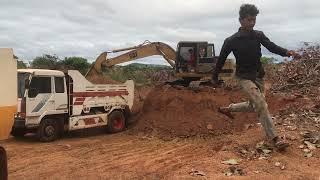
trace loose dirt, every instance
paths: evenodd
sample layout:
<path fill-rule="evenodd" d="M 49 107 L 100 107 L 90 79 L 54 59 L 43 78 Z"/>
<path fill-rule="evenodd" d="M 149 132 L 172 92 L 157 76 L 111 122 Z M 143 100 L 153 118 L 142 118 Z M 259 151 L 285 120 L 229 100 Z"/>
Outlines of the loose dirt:
<path fill-rule="evenodd" d="M 226 106 L 233 102 L 240 102 L 243 98 L 242 94 L 235 90 L 228 90 L 219 88 L 215 89 L 211 88 L 201 89 L 200 91 L 196 92 L 187 88 L 178 89 L 167 85 L 159 85 L 151 90 L 149 94 L 144 101 L 142 109 L 138 115 L 134 118 L 137 122 L 136 131 L 143 132 L 147 134 L 151 134 L 156 135 L 162 138 L 188 137 L 197 135 L 201 136 L 210 134 L 213 135 L 228 134 L 234 132 L 240 131 L 244 128 L 246 124 L 250 124 L 256 122 L 256 115 L 252 113 L 238 113 L 236 121 L 232 121 L 226 116 L 217 112 L 218 106 Z"/>
<path fill-rule="evenodd" d="M 275 126 L 280 136 L 289 142 L 290 146 L 286 152 L 280 153 L 272 149 L 266 153 L 258 150 L 257 145 L 266 139 L 264 133 L 254 113 L 235 113 L 235 119 L 231 119 L 217 112 L 217 107 L 245 100 L 239 89 L 217 88 L 207 88 L 196 91 L 185 88 L 162 85 L 153 88 L 143 87 L 136 90 L 134 107 L 130 125 L 128 130 L 117 134 L 106 134 L 103 128 L 79 131 L 66 135 L 60 140 L 49 143 L 40 143 L 31 135 L 21 139 L 11 138 L 0 143 L 7 149 L 9 166 L 9 179 L 16 179 L 199 179 L 223 179 L 228 178 L 226 172 L 231 169 L 239 169 L 243 172 L 243 176 L 231 174 L 234 179 L 320 179 L 320 148 L 312 149 L 312 156 L 307 157 L 305 152 L 306 146 L 300 133 L 307 128 L 312 129 L 311 127 L 297 126 L 293 129 L 286 119 L 275 119 Z M 314 103 L 310 99 L 293 97 L 282 94 L 268 94 L 267 99 L 271 113 L 275 117 L 291 108 L 313 107 Z M 221 162 L 230 159 L 236 159 L 239 165 L 226 165 Z M 300 149 L 301 145 L 305 146 Z"/>

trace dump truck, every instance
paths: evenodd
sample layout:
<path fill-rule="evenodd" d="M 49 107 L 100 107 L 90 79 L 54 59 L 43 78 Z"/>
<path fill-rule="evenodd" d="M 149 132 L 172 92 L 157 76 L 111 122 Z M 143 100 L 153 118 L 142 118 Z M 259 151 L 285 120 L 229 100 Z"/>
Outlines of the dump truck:
<path fill-rule="evenodd" d="M 63 134 L 63 132 L 101 126 L 105 126 L 107 131 L 112 133 L 119 132 L 125 129 L 130 112 L 133 105 L 134 93 L 134 82 L 129 80 L 121 84 L 94 84 L 90 82 L 77 70 L 69 70 L 66 72 L 55 70 L 33 69 L 18 69 L 18 110 L 14 118 L 14 122 L 11 133 L 14 137 L 19 137 L 23 136 L 27 133 L 35 133 L 40 141 L 47 142 L 55 140 Z"/>
<path fill-rule="evenodd" d="M 167 44 L 162 42 L 150 42 L 148 40 L 136 46 L 113 50 L 104 52 L 100 54 L 93 65 L 87 73 L 86 76 L 89 80 L 93 79 L 97 76 L 101 76 L 103 67 L 109 68 L 115 65 L 126 62 L 132 61 L 150 56 L 159 55 L 163 57 L 173 69 L 174 74 L 178 81 L 176 82 L 182 82 L 187 85 L 198 86 L 203 82 L 206 82 L 211 79 L 214 68 L 218 58 L 215 53 L 215 47 L 213 43 L 209 43 L 205 41 L 180 41 L 177 45 L 176 50 Z M 227 80 L 233 77 L 235 67 L 233 62 L 231 59 L 227 59 L 221 73 L 219 75 L 219 80 Z M 115 53 L 121 53 L 122 52 L 123 54 L 110 58 L 108 58 L 108 54 Z"/>

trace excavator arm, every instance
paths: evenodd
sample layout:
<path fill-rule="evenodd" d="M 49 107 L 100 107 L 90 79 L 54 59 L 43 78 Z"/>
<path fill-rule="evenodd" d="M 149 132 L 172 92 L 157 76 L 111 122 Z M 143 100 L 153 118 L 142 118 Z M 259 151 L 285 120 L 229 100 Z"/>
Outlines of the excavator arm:
<path fill-rule="evenodd" d="M 145 41 L 145 42 L 137 46 L 109 51 L 101 53 L 96 60 L 94 64 L 87 73 L 86 76 L 88 78 L 98 76 L 102 73 L 101 69 L 103 66 L 107 67 L 111 67 L 117 64 L 118 64 L 135 60 L 150 56 L 156 55 L 160 55 L 173 67 L 175 67 L 176 56 L 176 52 L 173 48 L 166 44 L 161 42 L 153 42 Z M 108 53 L 113 53 L 122 52 L 125 51 L 129 51 L 125 53 L 115 57 L 108 59 L 107 57 Z"/>

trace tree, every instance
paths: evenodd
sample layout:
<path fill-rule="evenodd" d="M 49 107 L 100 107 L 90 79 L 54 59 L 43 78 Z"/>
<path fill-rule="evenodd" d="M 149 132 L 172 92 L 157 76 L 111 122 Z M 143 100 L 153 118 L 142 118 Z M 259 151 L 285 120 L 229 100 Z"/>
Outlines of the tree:
<path fill-rule="evenodd" d="M 31 63 L 31 67 L 33 68 L 48 69 L 58 69 L 58 66 L 57 68 L 59 58 L 57 56 L 53 55 L 50 55 L 46 54 L 40 57 L 36 57 Z"/>
<path fill-rule="evenodd" d="M 272 57 L 268 57 L 262 56 L 264 57 L 260 57 L 262 58 L 260 59 L 262 64 L 264 65 L 269 64 L 273 64 L 277 62 L 277 59 L 276 59 Z"/>
<path fill-rule="evenodd" d="M 14 53 L 13 55 L 13 57 L 16 61 L 17 59 L 17 69 L 22 69 L 27 68 L 27 66 L 23 61 L 22 59 L 20 62 L 18 55 L 17 57 Z"/>
<path fill-rule="evenodd" d="M 68 70 L 69 69 L 73 69 L 77 70 L 83 74 L 85 74 L 88 70 L 90 67 L 90 63 L 87 62 L 87 59 L 80 57 L 65 57 L 65 59 L 60 61 L 59 62 L 60 69 L 64 69 Z"/>
<path fill-rule="evenodd" d="M 23 69 L 27 68 L 26 64 L 22 61 L 17 60 L 17 68 L 19 69 Z"/>

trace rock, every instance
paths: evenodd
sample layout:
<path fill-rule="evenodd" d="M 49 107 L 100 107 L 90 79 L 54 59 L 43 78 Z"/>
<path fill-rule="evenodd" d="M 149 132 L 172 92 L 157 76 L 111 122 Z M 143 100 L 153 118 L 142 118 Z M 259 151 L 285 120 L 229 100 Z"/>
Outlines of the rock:
<path fill-rule="evenodd" d="M 304 145 L 300 145 L 299 148 L 302 149 L 305 147 Z"/>
<path fill-rule="evenodd" d="M 228 159 L 230 160 L 226 160 L 221 162 L 222 164 L 231 165 L 238 165 L 238 163 L 239 165 L 238 160 L 234 159 Z"/>
<path fill-rule="evenodd" d="M 288 136 L 287 134 L 286 139 L 294 141 L 295 140 L 297 140 L 297 137 L 289 135 Z"/>
<path fill-rule="evenodd" d="M 264 141 L 260 142 L 256 144 L 256 149 L 258 153 L 269 154 L 272 152 L 272 146 L 271 148 L 268 144 L 264 143 Z"/>
<path fill-rule="evenodd" d="M 227 146 L 223 146 L 221 149 L 221 151 L 227 151 L 228 150 Z"/>
<path fill-rule="evenodd" d="M 243 154 L 247 154 L 249 152 L 247 150 L 243 149 L 242 148 L 239 152 Z"/>
<path fill-rule="evenodd" d="M 276 167 L 280 167 L 281 165 L 281 163 L 280 162 L 276 162 L 275 165 Z"/>
<path fill-rule="evenodd" d="M 233 166 L 230 166 L 228 170 L 224 173 L 226 176 L 230 176 L 234 175 L 241 176 L 245 174 L 243 170 L 241 168 Z"/>
<path fill-rule="evenodd" d="M 272 150 L 266 149 L 262 149 L 263 153 L 268 154 L 272 152 Z"/>
<path fill-rule="evenodd" d="M 208 130 L 212 130 L 213 129 L 213 125 L 212 124 L 208 124 L 207 127 Z"/>
<path fill-rule="evenodd" d="M 264 156 L 261 156 L 257 159 L 262 160 L 264 160 L 268 158 Z"/>
<path fill-rule="evenodd" d="M 308 153 L 312 151 L 309 149 L 303 149 L 303 152 Z"/>
<path fill-rule="evenodd" d="M 291 131 L 294 131 L 298 128 L 295 126 L 287 126 L 287 129 Z"/>
<path fill-rule="evenodd" d="M 308 158 L 312 157 L 313 156 L 312 152 L 308 152 L 310 153 L 305 153 L 304 156 Z"/>
<path fill-rule="evenodd" d="M 71 147 L 71 145 L 69 144 L 58 144 L 56 145 L 60 146 L 70 149 Z"/>
<path fill-rule="evenodd" d="M 316 146 L 308 141 L 304 141 L 304 142 L 310 150 L 312 150 L 316 149 Z"/>
<path fill-rule="evenodd" d="M 191 172 L 189 172 L 190 175 L 195 176 L 206 176 L 206 174 L 202 171 L 200 171 L 192 169 Z"/>
<path fill-rule="evenodd" d="M 283 170 L 285 169 L 285 166 L 283 164 L 280 169 Z"/>
<path fill-rule="evenodd" d="M 244 130 L 248 130 L 250 128 L 254 126 L 253 124 L 245 124 L 244 129 Z"/>

